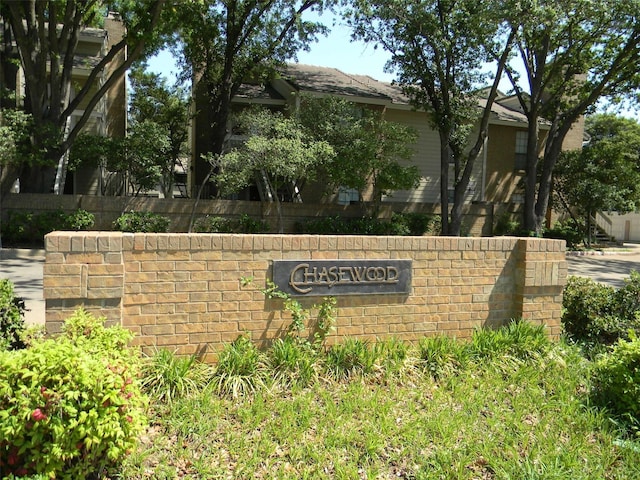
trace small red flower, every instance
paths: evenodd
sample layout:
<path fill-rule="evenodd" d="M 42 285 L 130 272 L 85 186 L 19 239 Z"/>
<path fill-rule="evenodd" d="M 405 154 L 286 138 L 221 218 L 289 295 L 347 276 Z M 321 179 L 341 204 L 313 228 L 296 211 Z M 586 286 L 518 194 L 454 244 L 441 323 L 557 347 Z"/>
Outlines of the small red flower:
<path fill-rule="evenodd" d="M 38 422 L 39 421 L 46 420 L 47 418 L 46 414 L 39 408 L 36 408 L 32 413 L 32 417 L 34 421 Z"/>

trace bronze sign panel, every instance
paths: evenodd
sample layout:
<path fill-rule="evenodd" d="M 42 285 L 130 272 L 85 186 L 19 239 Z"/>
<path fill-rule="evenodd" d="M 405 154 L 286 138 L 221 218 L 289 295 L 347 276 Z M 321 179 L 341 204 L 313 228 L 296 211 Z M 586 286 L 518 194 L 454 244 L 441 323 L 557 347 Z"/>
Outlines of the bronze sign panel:
<path fill-rule="evenodd" d="M 273 265 L 273 281 L 280 290 L 291 295 L 325 296 L 386 294 L 406 294 L 410 292 L 412 272 L 412 260 L 274 260 Z"/>

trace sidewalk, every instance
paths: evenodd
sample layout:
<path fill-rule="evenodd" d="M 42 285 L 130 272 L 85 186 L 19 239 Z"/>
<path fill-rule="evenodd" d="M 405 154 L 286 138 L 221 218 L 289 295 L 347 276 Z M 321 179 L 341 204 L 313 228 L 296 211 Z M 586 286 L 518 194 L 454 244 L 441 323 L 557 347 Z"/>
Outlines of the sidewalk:
<path fill-rule="evenodd" d="M 581 255 L 571 252 L 567 252 L 567 259 L 569 275 L 589 277 L 598 282 L 607 284 L 618 288 L 624 285 L 624 280 L 628 278 L 632 270 L 640 271 L 640 244 L 632 243 L 625 243 L 622 247 L 618 248 L 610 249 L 604 252 L 592 252 L 588 255 L 583 254 Z"/>
<path fill-rule="evenodd" d="M 26 308 L 25 317 L 25 322 L 30 325 L 45 323 L 45 302 L 43 298 L 43 267 L 45 254 L 44 250 L 32 249 L 0 249 L 0 279 L 9 279 L 14 285 L 15 295 L 24 299 Z"/>

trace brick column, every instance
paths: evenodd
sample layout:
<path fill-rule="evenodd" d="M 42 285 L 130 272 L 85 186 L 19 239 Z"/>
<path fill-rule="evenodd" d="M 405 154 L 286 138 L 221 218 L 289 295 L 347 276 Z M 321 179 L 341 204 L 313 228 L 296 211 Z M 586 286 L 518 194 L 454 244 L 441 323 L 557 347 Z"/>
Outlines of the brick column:
<path fill-rule="evenodd" d="M 566 283 L 567 269 L 565 243 L 559 240 L 555 240 L 537 239 L 520 239 L 518 243 L 518 263 L 517 294 L 516 298 L 517 308 L 522 318 L 531 322 L 545 324 L 549 329 L 549 333 L 554 337 L 558 337 L 561 332 L 562 298 L 563 288 Z"/>

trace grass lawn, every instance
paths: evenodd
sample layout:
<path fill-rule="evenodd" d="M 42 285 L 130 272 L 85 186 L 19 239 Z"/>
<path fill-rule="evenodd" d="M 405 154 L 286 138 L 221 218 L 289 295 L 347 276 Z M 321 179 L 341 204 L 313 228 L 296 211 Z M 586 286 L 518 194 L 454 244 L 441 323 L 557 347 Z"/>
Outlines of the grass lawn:
<path fill-rule="evenodd" d="M 574 348 L 561 343 L 528 346 L 529 339 L 518 350 L 475 347 L 474 353 L 461 357 L 459 347 L 431 342 L 431 350 L 415 346 L 398 355 L 376 354 L 360 368 L 340 370 L 330 367 L 325 353 L 314 360 L 312 374 L 307 376 L 309 364 L 293 362 L 288 372 L 267 353 L 258 357 L 252 371 L 238 382 L 244 389 L 221 389 L 222 382 L 210 381 L 177 391 L 151 404 L 150 425 L 137 450 L 128 457 L 116 478 L 137 479 L 255 479 L 376 479 L 640 479 L 640 441 L 621 440 L 622 434 L 616 423 L 602 411 L 590 405 L 589 384 L 591 364 Z M 189 376 L 185 372 L 177 376 L 184 380 Z M 305 382 L 299 385 L 303 369 Z"/>

